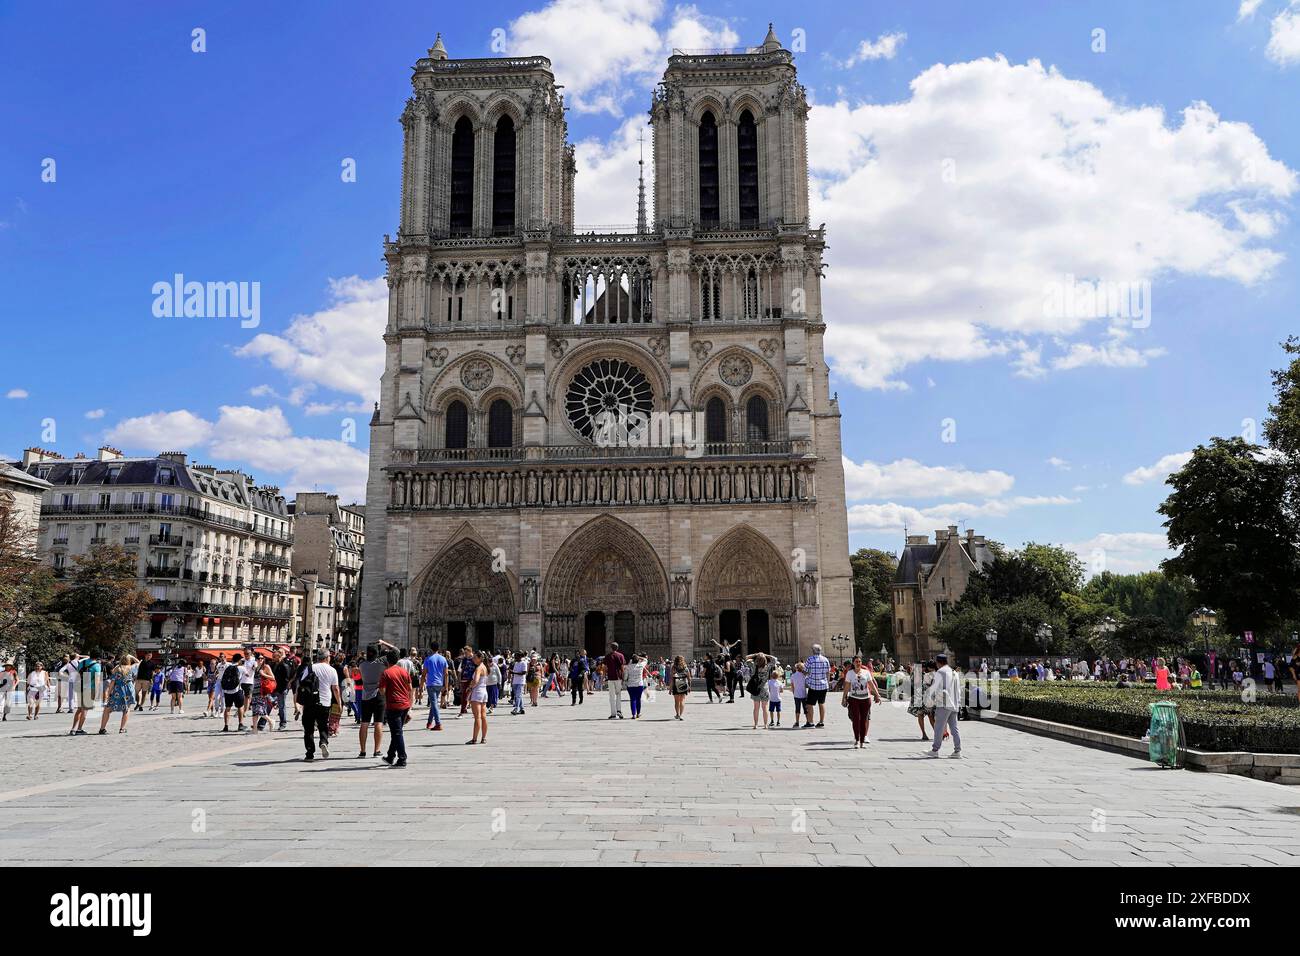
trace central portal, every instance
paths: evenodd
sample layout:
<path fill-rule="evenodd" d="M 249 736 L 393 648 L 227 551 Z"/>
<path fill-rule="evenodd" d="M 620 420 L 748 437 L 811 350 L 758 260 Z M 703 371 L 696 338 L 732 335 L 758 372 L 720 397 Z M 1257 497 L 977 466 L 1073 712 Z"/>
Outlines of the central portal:
<path fill-rule="evenodd" d="M 594 659 L 604 655 L 606 648 L 606 633 L 605 614 L 600 611 L 590 611 L 585 614 L 584 625 L 584 648 L 589 658 Z"/>

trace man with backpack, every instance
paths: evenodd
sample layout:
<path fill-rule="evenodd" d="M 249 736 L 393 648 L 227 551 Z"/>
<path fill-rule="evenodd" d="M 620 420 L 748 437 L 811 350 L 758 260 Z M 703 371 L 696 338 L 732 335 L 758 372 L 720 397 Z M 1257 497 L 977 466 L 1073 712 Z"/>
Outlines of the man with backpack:
<path fill-rule="evenodd" d="M 243 659 L 242 655 L 236 654 L 230 663 L 224 668 L 221 678 L 221 688 L 224 699 L 224 721 L 223 732 L 229 732 L 229 717 L 232 706 L 236 709 L 238 718 L 238 731 L 245 731 L 244 710 L 247 700 L 241 687 L 243 671 L 242 663 Z"/>
<path fill-rule="evenodd" d="M 585 649 L 580 651 L 578 655 L 572 662 L 570 666 L 569 679 L 571 698 L 571 706 L 584 702 L 584 691 L 589 665 Z"/>
<path fill-rule="evenodd" d="M 329 662 L 329 652 L 321 647 L 313 653 L 314 664 L 305 661 L 295 680 L 297 701 L 302 710 L 302 720 L 306 755 L 303 761 L 312 762 L 315 756 L 317 735 L 322 758 L 328 759 L 329 720 L 331 707 L 336 704 L 342 706 L 338 672 Z"/>
<path fill-rule="evenodd" d="M 615 642 L 609 645 L 609 652 L 604 659 L 611 712 L 609 719 L 624 719 L 621 710 L 621 696 L 623 688 L 624 669 L 626 665 L 626 659 L 619 650 L 619 644 Z"/>

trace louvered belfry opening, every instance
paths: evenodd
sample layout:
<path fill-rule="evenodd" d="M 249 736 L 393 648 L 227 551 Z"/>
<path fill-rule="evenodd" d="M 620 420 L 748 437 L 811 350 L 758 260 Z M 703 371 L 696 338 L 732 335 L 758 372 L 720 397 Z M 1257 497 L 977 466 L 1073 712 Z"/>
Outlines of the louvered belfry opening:
<path fill-rule="evenodd" d="M 456 123 L 452 137 L 449 228 L 452 235 L 468 235 L 472 229 L 473 212 L 474 133 L 472 123 L 467 116 L 462 116 Z"/>
<path fill-rule="evenodd" d="M 516 134 L 513 119 L 508 115 L 503 115 L 497 123 L 495 132 L 493 166 L 493 234 L 498 236 L 514 234 L 515 228 L 516 148 Z"/>
<path fill-rule="evenodd" d="M 759 218 L 759 184 L 757 130 L 754 118 L 749 110 L 744 110 L 741 114 L 737 130 L 737 160 L 739 187 L 739 217 L 741 226 L 756 226 Z"/>
<path fill-rule="evenodd" d="M 720 220 L 718 146 L 718 132 L 715 118 L 711 111 L 706 111 L 700 120 L 698 153 L 700 222 L 704 225 L 717 225 Z"/>

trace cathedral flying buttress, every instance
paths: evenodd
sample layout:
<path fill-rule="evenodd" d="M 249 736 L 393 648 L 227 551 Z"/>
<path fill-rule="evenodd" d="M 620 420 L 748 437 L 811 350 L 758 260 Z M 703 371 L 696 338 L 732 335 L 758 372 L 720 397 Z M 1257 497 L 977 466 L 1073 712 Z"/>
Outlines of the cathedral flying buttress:
<path fill-rule="evenodd" d="M 401 115 L 403 162 L 397 234 L 384 239 L 389 305 L 381 396 L 372 419 L 361 637 L 407 646 L 474 646 L 602 653 L 610 642 L 658 656 L 699 657 L 724 645 L 788 659 L 853 628 L 838 402 L 829 392 L 820 291 L 825 235 L 808 223 L 807 102 L 791 56 L 770 29 L 762 45 L 732 52 L 674 51 L 648 109 L 649 167 L 628 189 L 638 213 L 635 227 L 592 227 L 574 223 L 575 158 L 550 61 L 543 56 L 455 59 L 439 37 L 413 70 L 411 95 Z"/>

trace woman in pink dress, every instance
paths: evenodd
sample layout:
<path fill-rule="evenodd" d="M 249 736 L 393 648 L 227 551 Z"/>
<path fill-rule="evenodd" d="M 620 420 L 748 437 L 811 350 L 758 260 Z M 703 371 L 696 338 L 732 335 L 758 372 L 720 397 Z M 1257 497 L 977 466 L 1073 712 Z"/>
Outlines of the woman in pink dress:
<path fill-rule="evenodd" d="M 1170 679 L 1169 672 L 1163 657 L 1155 659 L 1156 690 L 1172 690 Z"/>

